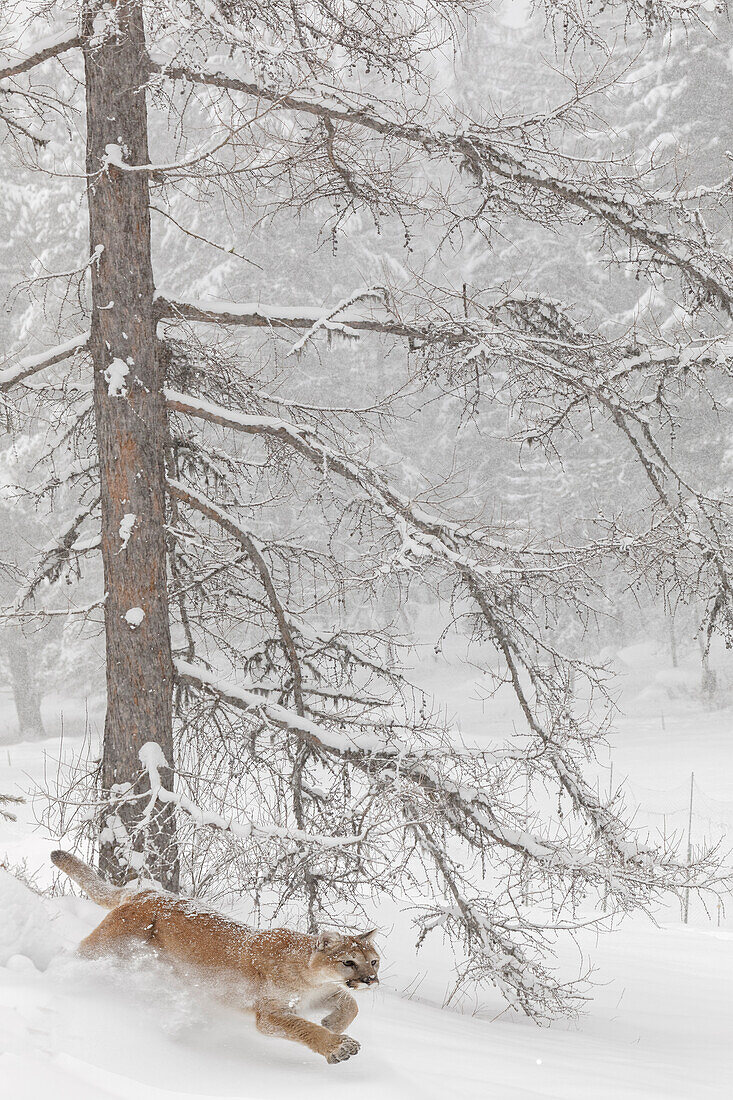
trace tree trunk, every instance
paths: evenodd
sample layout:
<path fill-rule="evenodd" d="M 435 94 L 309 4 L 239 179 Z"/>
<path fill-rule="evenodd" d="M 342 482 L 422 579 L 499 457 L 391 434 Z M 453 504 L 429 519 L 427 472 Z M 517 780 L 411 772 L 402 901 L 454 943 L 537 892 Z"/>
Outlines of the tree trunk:
<path fill-rule="evenodd" d="M 671 613 L 669 618 L 670 649 L 673 669 L 678 667 L 678 660 L 677 643 L 674 613 Z"/>
<path fill-rule="evenodd" d="M 37 679 L 34 669 L 29 661 L 26 640 L 20 628 L 9 628 L 4 633 L 10 678 L 18 722 L 20 740 L 38 740 L 46 737 L 40 709 L 40 698 Z"/>
<path fill-rule="evenodd" d="M 121 883 L 143 868 L 170 889 L 178 889 L 178 868 L 173 807 L 166 807 L 143 835 L 137 827 L 146 799 L 120 803 L 118 785 L 136 782 L 142 770 L 138 751 L 147 742 L 156 742 L 172 765 L 172 696 L 173 676 L 168 608 L 165 533 L 164 409 L 162 367 L 156 355 L 148 181 L 146 173 L 125 171 L 105 163 L 110 144 L 118 147 L 126 164 L 148 164 L 144 25 L 140 0 L 122 0 L 109 12 L 106 28 L 93 30 L 95 3 L 85 0 L 83 11 L 83 46 L 86 80 L 88 197 L 91 251 L 99 255 L 92 267 L 92 317 L 90 347 L 94 376 L 94 403 L 100 470 L 102 551 L 106 596 L 105 606 L 107 702 L 101 780 L 110 801 L 100 845 L 100 868 L 109 878 Z M 139 780 L 136 793 L 146 792 L 147 777 Z M 162 773 L 167 786 L 173 777 Z"/>

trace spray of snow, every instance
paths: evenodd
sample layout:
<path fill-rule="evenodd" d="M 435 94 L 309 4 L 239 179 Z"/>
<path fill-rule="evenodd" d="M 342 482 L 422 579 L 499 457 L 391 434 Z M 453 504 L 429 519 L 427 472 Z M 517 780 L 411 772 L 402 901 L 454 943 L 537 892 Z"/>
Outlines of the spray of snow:
<path fill-rule="evenodd" d="M 138 607 L 134 607 L 127 610 L 124 615 L 124 619 L 133 630 L 139 627 L 144 620 L 145 614 L 142 608 Z"/>

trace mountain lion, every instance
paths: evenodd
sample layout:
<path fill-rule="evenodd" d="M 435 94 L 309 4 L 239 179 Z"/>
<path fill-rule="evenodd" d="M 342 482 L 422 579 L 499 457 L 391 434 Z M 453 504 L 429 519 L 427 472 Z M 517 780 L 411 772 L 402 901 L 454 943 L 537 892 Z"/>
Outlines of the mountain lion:
<path fill-rule="evenodd" d="M 378 985 L 379 956 L 372 942 L 375 930 L 350 936 L 328 931 L 315 935 L 280 928 L 258 932 L 225 916 L 199 907 L 196 903 L 151 888 L 115 887 L 102 880 L 92 869 L 70 853 L 56 851 L 50 856 L 54 864 L 76 881 L 95 903 L 112 910 L 79 946 L 80 954 L 89 957 L 120 951 L 132 940 L 148 944 L 179 966 L 192 965 L 213 979 L 217 996 L 254 1011 L 257 1028 L 265 1034 L 281 1036 L 306 1045 L 333 1065 L 358 1053 L 360 1044 L 344 1032 L 358 1014 L 357 1003 L 348 991 Z M 326 1012 L 319 1026 L 300 1015 L 297 1010 Z"/>

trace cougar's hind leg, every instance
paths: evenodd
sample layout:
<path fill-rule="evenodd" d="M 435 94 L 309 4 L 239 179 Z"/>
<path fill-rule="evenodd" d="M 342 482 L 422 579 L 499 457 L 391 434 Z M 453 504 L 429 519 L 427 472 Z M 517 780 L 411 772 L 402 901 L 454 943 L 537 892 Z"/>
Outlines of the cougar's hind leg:
<path fill-rule="evenodd" d="M 96 958 L 109 954 L 120 954 L 130 947 L 130 940 L 140 943 L 153 943 L 155 928 L 155 917 L 148 909 L 133 902 L 120 906 L 109 913 L 102 921 L 79 945 L 78 953 L 86 958 Z"/>

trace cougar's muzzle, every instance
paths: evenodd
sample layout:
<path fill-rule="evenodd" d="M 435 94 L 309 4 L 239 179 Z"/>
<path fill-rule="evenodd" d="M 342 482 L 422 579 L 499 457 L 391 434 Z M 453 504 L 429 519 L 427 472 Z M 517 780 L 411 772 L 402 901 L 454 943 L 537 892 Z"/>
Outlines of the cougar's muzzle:
<path fill-rule="evenodd" d="M 356 989 L 364 987 L 368 987 L 379 984 L 379 980 L 375 974 L 374 976 L 367 975 L 353 978 L 346 981 L 346 986 L 351 989 Z"/>

